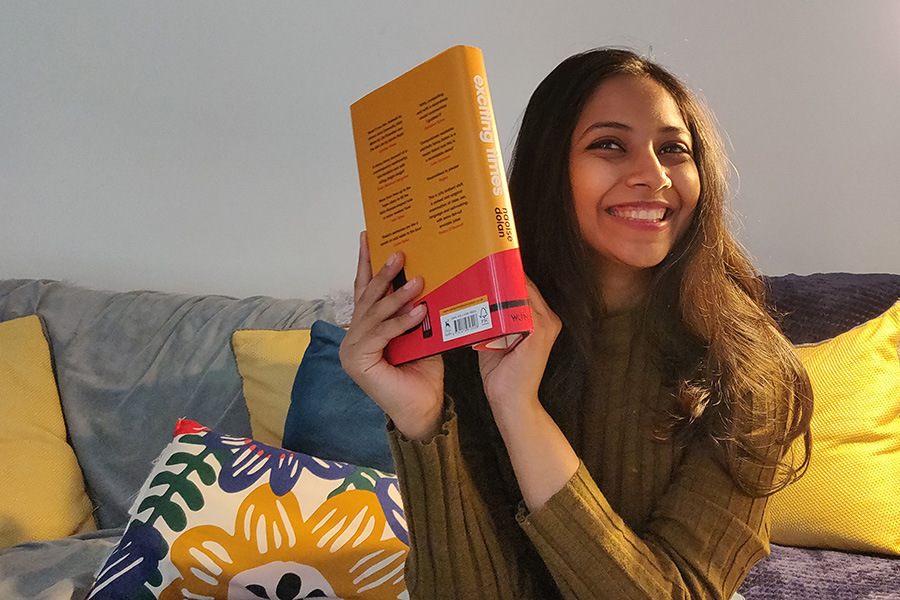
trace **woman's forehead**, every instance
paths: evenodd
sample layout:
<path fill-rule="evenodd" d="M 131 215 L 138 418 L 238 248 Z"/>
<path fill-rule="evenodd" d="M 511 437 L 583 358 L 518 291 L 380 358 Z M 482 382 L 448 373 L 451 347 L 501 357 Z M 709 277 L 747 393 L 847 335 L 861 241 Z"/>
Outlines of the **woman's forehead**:
<path fill-rule="evenodd" d="M 681 109 L 673 96 L 658 82 L 648 76 L 618 75 L 605 80 L 596 87 L 585 104 L 578 121 L 578 129 L 582 131 L 605 124 L 613 127 L 626 128 L 634 128 L 642 126 L 651 126 L 655 129 L 676 130 L 688 131 Z"/>

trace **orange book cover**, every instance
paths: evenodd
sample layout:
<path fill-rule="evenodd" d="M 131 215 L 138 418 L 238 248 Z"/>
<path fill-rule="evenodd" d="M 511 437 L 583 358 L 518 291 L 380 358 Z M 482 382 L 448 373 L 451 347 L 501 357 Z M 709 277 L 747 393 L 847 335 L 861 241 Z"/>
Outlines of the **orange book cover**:
<path fill-rule="evenodd" d="M 422 325 L 392 340 L 385 351 L 388 362 L 398 364 L 465 345 L 483 349 L 507 349 L 533 329 L 524 276 L 482 54 L 478 48 L 454 46 L 356 101 L 350 108 L 369 247 L 374 271 L 380 268 L 395 250 L 406 254 L 405 269 L 394 282 L 395 289 L 414 276 L 423 276 L 425 288 L 417 302 L 424 302 L 429 310 Z"/>

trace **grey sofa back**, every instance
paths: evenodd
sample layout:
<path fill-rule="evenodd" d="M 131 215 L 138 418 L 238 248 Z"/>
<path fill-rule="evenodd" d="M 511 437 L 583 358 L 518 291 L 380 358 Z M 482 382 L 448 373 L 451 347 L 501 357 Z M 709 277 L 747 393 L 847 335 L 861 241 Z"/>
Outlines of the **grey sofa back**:
<path fill-rule="evenodd" d="M 233 435 L 250 435 L 250 422 L 242 391 L 242 383 L 231 346 L 231 334 L 238 329 L 286 329 L 310 327 L 316 319 L 334 320 L 333 310 L 324 301 L 284 300 L 262 297 L 237 299 L 220 296 L 195 296 L 139 291 L 122 293 L 91 290 L 59 282 L 34 280 L 0 280 L 0 321 L 36 313 L 42 318 L 49 336 L 63 411 L 70 439 L 84 474 L 88 493 L 95 505 L 99 528 L 119 527 L 127 523 L 127 511 L 162 448 L 171 440 L 177 418 L 185 417 Z"/>

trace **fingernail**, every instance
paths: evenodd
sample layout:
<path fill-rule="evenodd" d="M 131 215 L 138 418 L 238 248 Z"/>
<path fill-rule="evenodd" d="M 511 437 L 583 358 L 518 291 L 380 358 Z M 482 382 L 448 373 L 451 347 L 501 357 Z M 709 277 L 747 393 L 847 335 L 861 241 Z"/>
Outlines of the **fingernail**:
<path fill-rule="evenodd" d="M 399 258 L 399 254 L 395 252 L 390 255 L 388 259 L 386 265 L 391 266 L 395 264 Z"/>
<path fill-rule="evenodd" d="M 419 280 L 418 276 L 413 278 L 408 281 L 403 285 L 403 289 L 407 289 L 407 290 L 411 289 L 417 285 L 418 285 Z"/>

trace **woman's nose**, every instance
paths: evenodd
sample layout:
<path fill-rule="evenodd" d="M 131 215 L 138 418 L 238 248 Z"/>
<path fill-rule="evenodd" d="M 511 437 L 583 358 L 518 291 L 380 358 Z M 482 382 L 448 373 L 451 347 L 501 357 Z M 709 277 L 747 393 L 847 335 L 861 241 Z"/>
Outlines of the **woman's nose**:
<path fill-rule="evenodd" d="M 629 165 L 630 170 L 627 181 L 628 185 L 633 186 L 646 186 L 655 192 L 659 190 L 668 188 L 672 186 L 671 178 L 669 178 L 665 167 L 661 164 L 657 155 L 651 148 L 632 155 L 632 159 Z"/>

